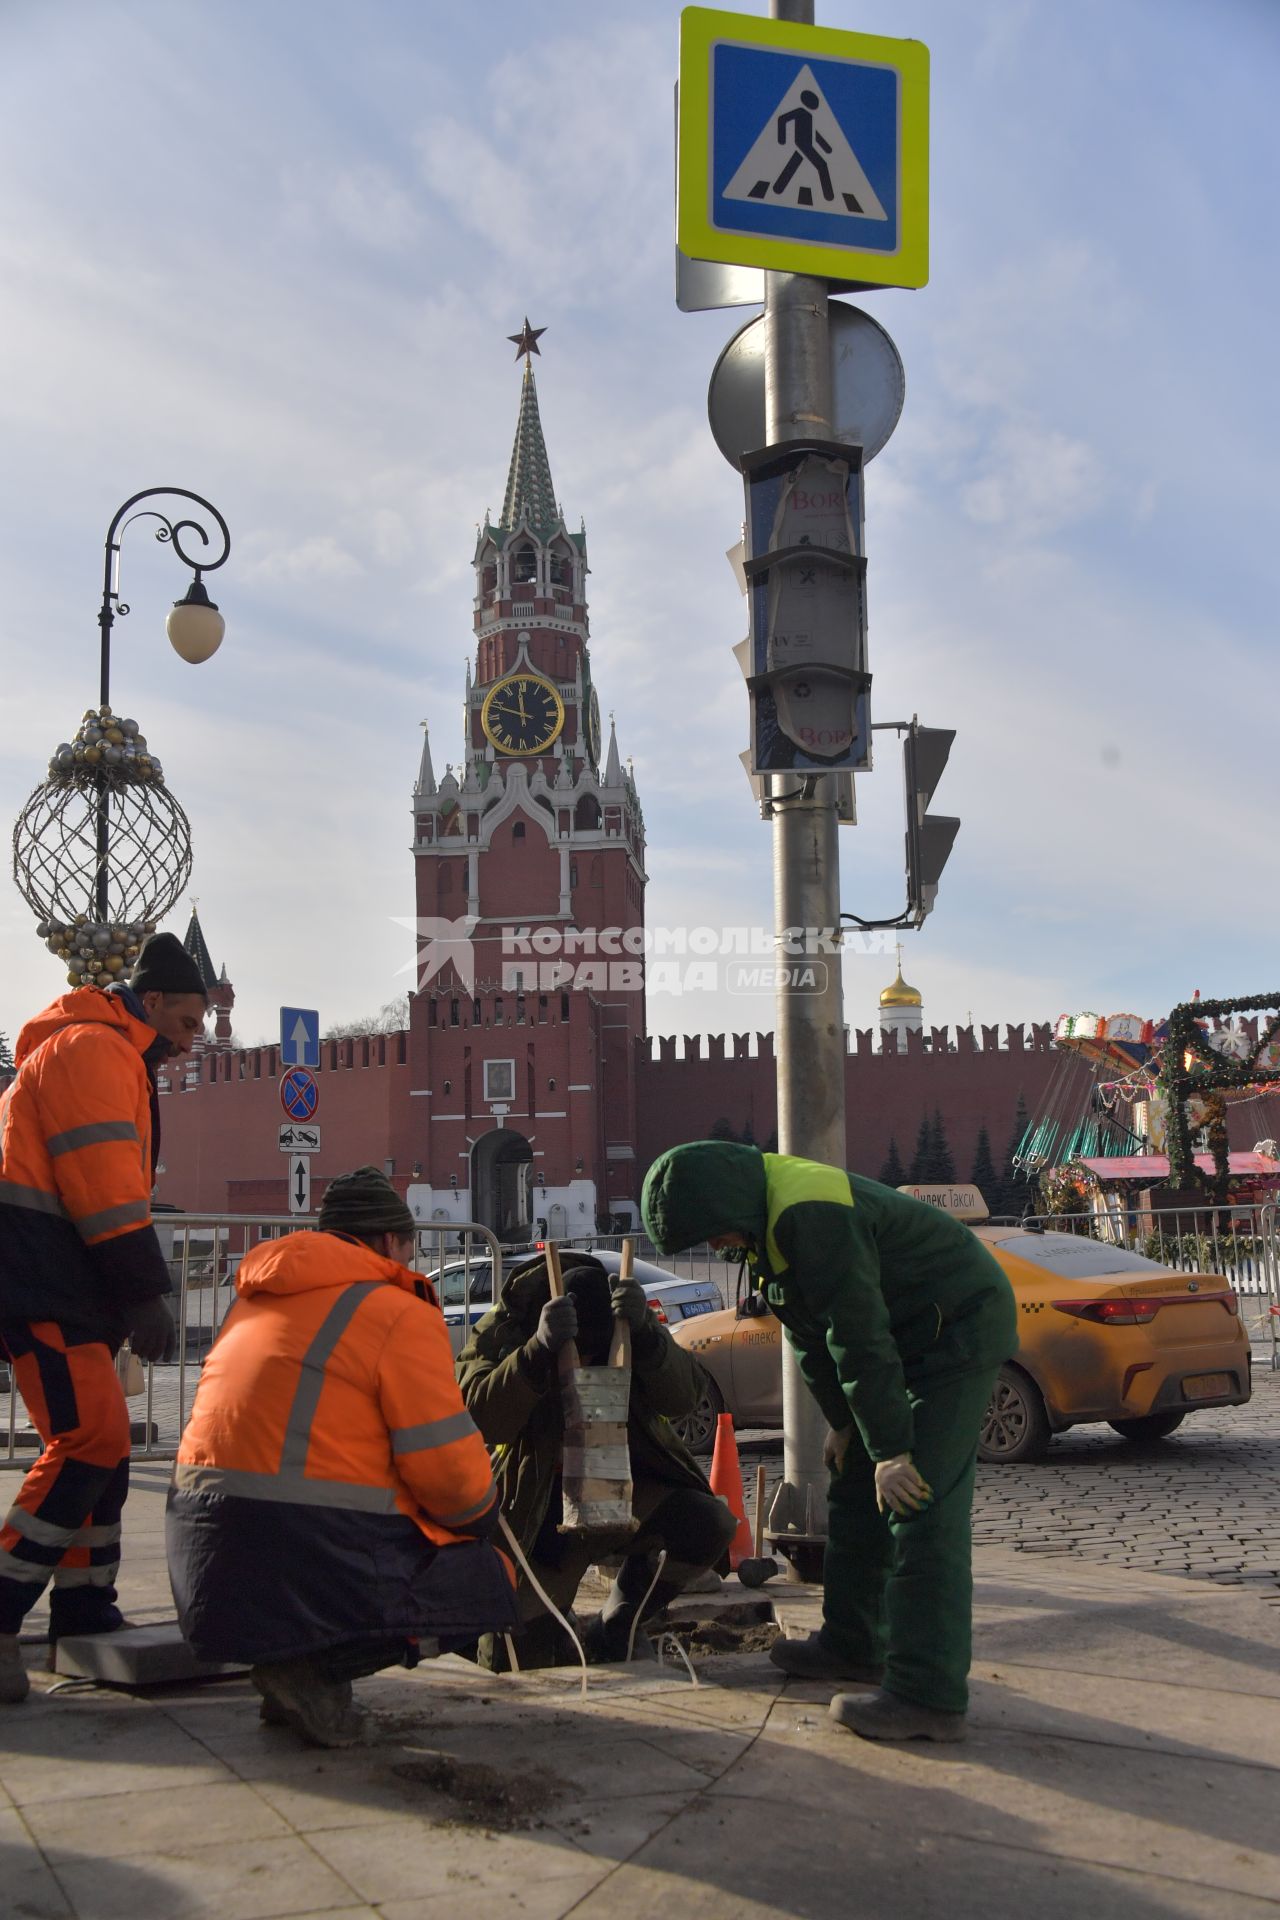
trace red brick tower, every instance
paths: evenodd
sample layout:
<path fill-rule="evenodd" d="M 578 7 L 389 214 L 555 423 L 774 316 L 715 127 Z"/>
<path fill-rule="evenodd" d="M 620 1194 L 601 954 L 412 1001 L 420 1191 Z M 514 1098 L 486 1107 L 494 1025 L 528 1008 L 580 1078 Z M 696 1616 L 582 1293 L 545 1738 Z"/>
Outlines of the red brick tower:
<path fill-rule="evenodd" d="M 474 556 L 476 665 L 466 676 L 464 758 L 437 783 L 426 739 L 414 795 L 416 892 L 420 931 L 419 989 L 410 1003 L 414 1177 L 408 1195 L 420 1219 L 477 1219 L 511 1241 L 589 1232 L 608 1222 L 637 1220 L 635 1041 L 644 1034 L 644 825 L 634 780 L 621 764 L 613 724 L 604 754 L 589 646 L 586 531 L 569 532 L 554 492 L 531 363 L 537 336 L 527 324 L 516 345 L 525 362 L 517 427 L 501 518 L 482 527 Z"/>
<path fill-rule="evenodd" d="M 234 990 L 227 976 L 225 964 L 219 972 L 214 966 L 198 916 L 197 906 L 193 900 L 191 919 L 183 942 L 186 952 L 197 962 L 208 998 L 209 1007 L 216 1017 L 212 1036 L 207 1034 L 203 1043 L 197 1043 L 197 1051 L 202 1051 L 208 1046 L 226 1048 L 232 1041 L 231 1015 L 235 1002 Z"/>

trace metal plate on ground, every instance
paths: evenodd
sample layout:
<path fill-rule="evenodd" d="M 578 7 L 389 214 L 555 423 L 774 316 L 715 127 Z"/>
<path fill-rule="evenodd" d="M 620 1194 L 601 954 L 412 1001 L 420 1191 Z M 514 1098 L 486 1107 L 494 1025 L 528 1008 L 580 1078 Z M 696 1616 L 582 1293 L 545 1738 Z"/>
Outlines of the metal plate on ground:
<path fill-rule="evenodd" d="M 905 400 L 905 372 L 899 352 L 888 333 L 865 310 L 833 300 L 829 307 L 832 368 L 832 439 L 862 446 L 864 464 L 884 447 L 897 425 Z M 713 371 L 708 396 L 709 423 L 718 448 L 736 470 L 742 455 L 766 445 L 765 406 L 765 337 L 763 316 L 749 322 L 728 342 Z"/>

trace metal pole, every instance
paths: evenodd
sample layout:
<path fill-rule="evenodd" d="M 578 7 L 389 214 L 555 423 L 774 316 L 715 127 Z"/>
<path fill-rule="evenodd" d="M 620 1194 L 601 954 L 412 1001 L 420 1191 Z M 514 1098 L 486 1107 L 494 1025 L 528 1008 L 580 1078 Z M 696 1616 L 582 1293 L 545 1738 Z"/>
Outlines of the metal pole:
<path fill-rule="evenodd" d="M 779 1147 L 785 1153 L 845 1167 L 843 994 L 838 937 L 840 924 L 836 776 L 772 777 L 775 921 L 779 978 L 776 1006 L 776 1058 Z M 831 436 L 831 382 L 827 283 L 816 277 L 770 272 L 766 274 L 765 331 L 766 443 Z M 808 1537 L 792 1560 L 794 1575 L 817 1579 L 819 1546 L 826 1533 L 827 1478 L 822 1459 L 826 1423 L 783 1340 L 784 1479 L 770 1512 L 770 1533 Z M 787 929 L 829 929 L 834 951 L 795 954 Z M 812 25 L 814 0 L 771 0 L 772 18 Z M 804 983 L 809 966 L 820 981 L 816 989 Z"/>

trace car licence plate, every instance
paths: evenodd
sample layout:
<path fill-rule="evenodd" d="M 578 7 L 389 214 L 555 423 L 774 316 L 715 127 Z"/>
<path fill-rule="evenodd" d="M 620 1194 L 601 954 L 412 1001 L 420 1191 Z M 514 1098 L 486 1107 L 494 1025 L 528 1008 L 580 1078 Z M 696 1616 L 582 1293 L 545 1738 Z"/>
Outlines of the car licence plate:
<path fill-rule="evenodd" d="M 682 1317 L 688 1317 L 716 1310 L 717 1302 L 701 1300 L 682 1303 Z"/>
<path fill-rule="evenodd" d="M 1228 1372 L 1197 1375 L 1184 1378 L 1182 1385 L 1184 1397 L 1190 1399 L 1216 1398 L 1232 1392 L 1232 1377 Z"/>

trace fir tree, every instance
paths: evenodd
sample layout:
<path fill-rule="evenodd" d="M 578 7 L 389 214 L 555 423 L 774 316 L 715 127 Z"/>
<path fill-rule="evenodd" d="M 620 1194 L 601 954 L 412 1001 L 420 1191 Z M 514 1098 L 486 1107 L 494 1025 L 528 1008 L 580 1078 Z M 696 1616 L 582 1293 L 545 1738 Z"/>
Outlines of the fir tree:
<path fill-rule="evenodd" d="M 737 1142 L 737 1136 L 727 1118 L 720 1118 L 712 1126 L 707 1137 L 711 1140 L 725 1142 Z"/>
<path fill-rule="evenodd" d="M 895 1136 L 890 1135 L 888 1153 L 878 1177 L 880 1182 L 886 1186 L 894 1188 L 907 1184 L 907 1174 L 901 1160 Z"/>
<path fill-rule="evenodd" d="M 930 1160 L 930 1171 L 928 1178 L 936 1184 L 954 1184 L 956 1177 L 954 1160 L 946 1134 L 945 1125 L 940 1110 L 935 1109 L 931 1125 Z"/>
<path fill-rule="evenodd" d="M 932 1176 L 929 1170 L 932 1157 L 932 1129 L 927 1116 L 922 1117 L 908 1177 L 912 1184 L 930 1180 Z"/>
<path fill-rule="evenodd" d="M 977 1188 L 992 1214 L 996 1212 L 996 1201 L 1000 1198 L 1001 1184 L 993 1161 L 988 1130 L 984 1119 L 979 1128 L 970 1180 L 971 1184 Z"/>

